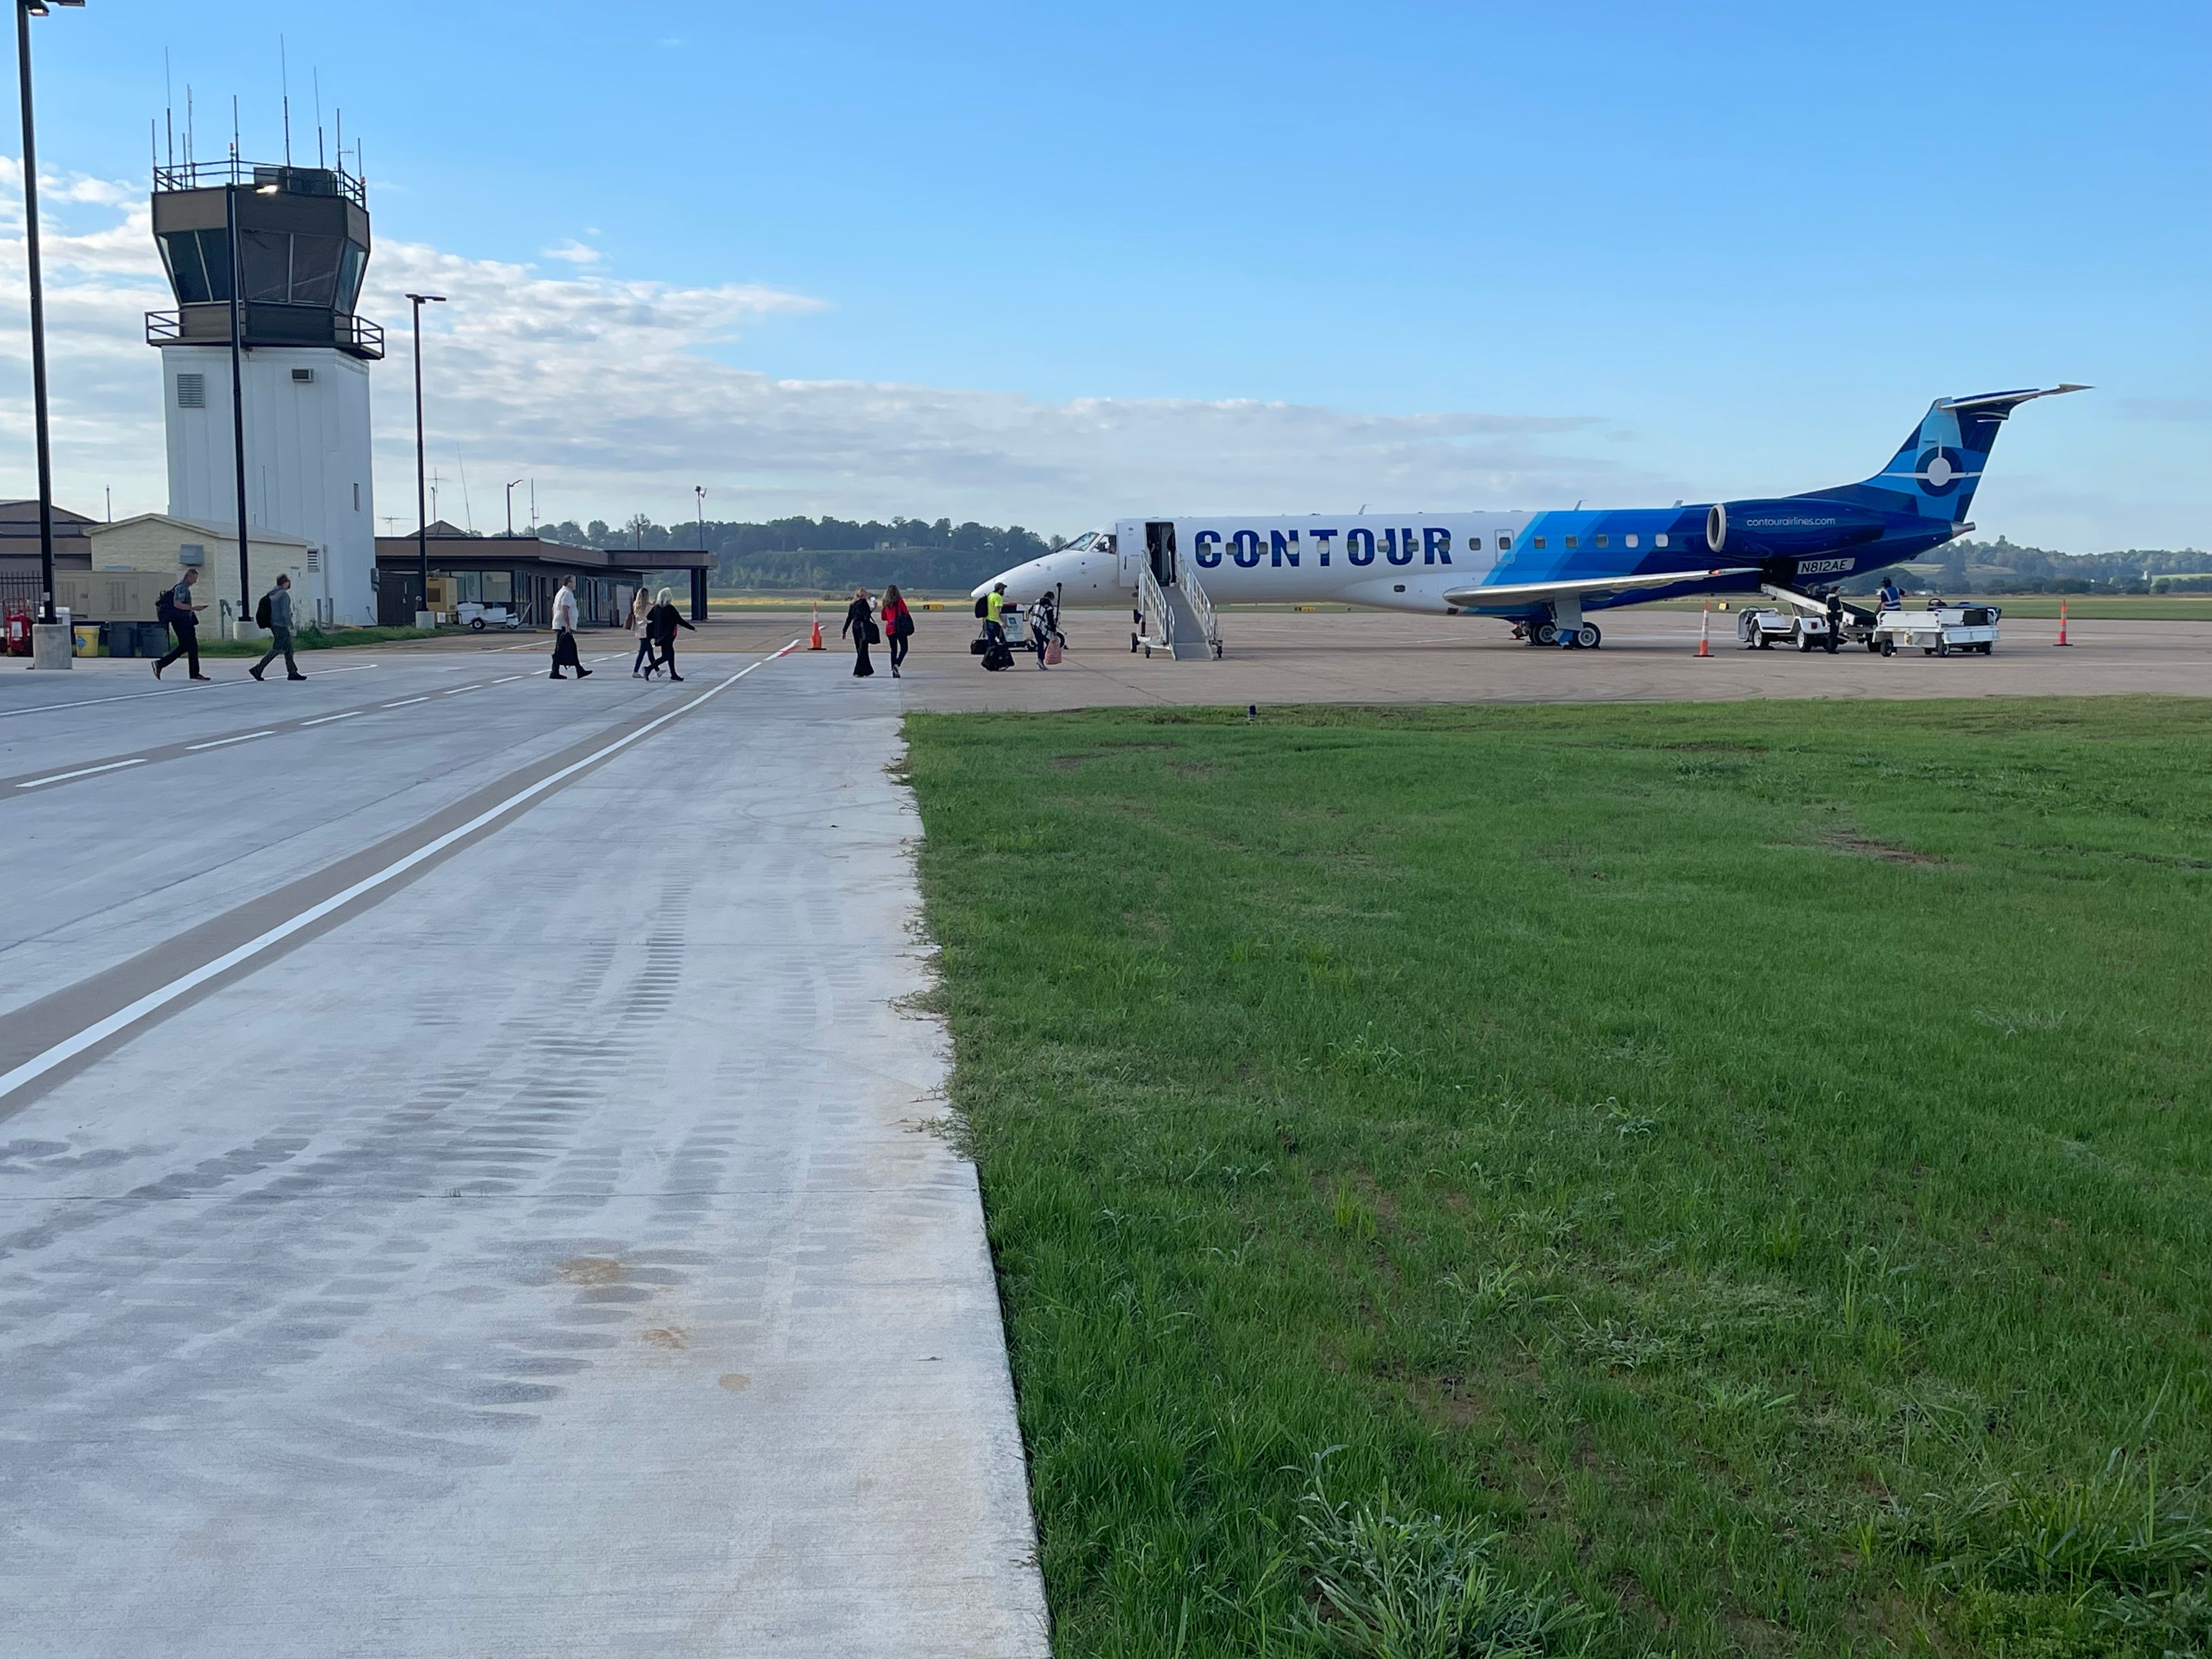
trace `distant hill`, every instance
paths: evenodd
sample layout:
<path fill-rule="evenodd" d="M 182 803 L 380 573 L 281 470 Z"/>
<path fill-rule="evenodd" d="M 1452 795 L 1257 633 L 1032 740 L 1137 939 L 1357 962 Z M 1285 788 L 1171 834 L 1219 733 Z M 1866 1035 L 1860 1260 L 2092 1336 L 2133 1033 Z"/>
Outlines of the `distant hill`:
<path fill-rule="evenodd" d="M 1065 538 L 1043 537 L 1026 529 L 896 518 L 888 523 L 795 517 L 763 523 L 708 520 L 703 526 L 704 545 L 718 556 L 709 586 L 720 591 L 836 594 L 862 585 L 876 590 L 894 583 L 910 592 L 964 592 L 995 573 L 1060 546 Z M 697 522 L 661 526 L 641 517 L 617 526 L 599 520 L 540 525 L 538 532 L 551 538 L 600 548 L 696 550 L 702 544 L 702 527 Z"/>

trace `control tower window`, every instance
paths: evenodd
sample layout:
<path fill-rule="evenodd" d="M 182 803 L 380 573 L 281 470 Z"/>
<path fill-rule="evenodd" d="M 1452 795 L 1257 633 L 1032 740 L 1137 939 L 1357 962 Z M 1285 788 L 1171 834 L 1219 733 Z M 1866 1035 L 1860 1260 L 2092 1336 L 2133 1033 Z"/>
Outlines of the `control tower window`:
<path fill-rule="evenodd" d="M 254 230 L 240 232 L 240 252 L 245 275 L 244 297 L 249 302 L 285 302 L 290 298 L 292 237 L 289 233 Z"/>
<path fill-rule="evenodd" d="M 229 268 L 226 235 L 222 230 L 172 232 L 159 238 L 179 303 L 198 303 L 228 300 Z"/>
<path fill-rule="evenodd" d="M 355 310 L 364 276 L 367 256 L 367 250 L 357 243 L 347 242 L 343 246 L 335 303 L 337 310 L 350 313 Z"/>
<path fill-rule="evenodd" d="M 290 295 L 291 302 L 327 307 L 335 303 L 343 240 L 338 237 L 303 234 L 292 236 Z"/>

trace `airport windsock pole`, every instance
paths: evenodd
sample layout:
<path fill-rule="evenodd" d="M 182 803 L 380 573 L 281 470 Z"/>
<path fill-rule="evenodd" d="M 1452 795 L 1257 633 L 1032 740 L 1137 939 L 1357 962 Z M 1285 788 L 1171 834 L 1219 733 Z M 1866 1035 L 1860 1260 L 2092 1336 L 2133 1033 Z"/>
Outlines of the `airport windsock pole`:
<path fill-rule="evenodd" d="M 2067 600 L 2062 596 L 2058 636 L 2055 643 L 2059 647 L 2068 647 L 2069 643 L 2067 635 Z"/>
<path fill-rule="evenodd" d="M 808 649 L 811 651 L 822 651 L 824 647 L 818 611 L 818 600 L 813 606 L 813 617 Z"/>
<path fill-rule="evenodd" d="M 1709 637 L 1710 629 L 1711 601 L 1709 597 L 1705 602 L 1701 623 L 1700 639 L 1697 656 L 1700 658 L 1711 658 Z"/>

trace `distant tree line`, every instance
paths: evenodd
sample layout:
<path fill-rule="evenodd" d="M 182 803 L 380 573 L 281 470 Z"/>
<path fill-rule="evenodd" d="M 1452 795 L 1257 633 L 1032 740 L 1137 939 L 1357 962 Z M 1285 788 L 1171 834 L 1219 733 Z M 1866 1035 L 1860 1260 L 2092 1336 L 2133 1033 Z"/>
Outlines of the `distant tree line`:
<path fill-rule="evenodd" d="M 1020 526 L 1001 527 L 896 517 L 889 521 L 793 517 L 763 523 L 710 520 L 661 526 L 640 514 L 618 526 L 597 519 L 580 526 L 573 520 L 540 525 L 539 533 L 549 539 L 603 549 L 696 550 L 702 544 L 717 556 L 709 586 L 725 591 L 840 592 L 863 585 L 878 590 L 891 582 L 915 592 L 965 592 L 997 572 L 1054 550 L 1064 538 L 1043 537 Z"/>
<path fill-rule="evenodd" d="M 2128 593 L 2212 592 L 2212 552 L 2193 550 L 2124 550 L 2097 554 L 2076 555 L 2014 544 L 2001 535 L 1995 542 L 1955 541 L 1937 550 L 1931 559 L 1894 568 L 1907 586 L 1916 582 L 1950 593 Z M 1850 592 L 1872 592 L 1887 573 L 1861 574 L 1845 586 Z"/>

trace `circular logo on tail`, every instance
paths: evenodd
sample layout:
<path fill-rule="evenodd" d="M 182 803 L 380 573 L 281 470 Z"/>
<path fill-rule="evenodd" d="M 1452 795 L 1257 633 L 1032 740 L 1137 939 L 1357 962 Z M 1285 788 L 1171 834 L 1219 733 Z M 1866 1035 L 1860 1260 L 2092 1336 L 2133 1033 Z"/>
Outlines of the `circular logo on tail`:
<path fill-rule="evenodd" d="M 1917 459 L 1915 475 L 1927 495 L 1946 495 L 1954 490 L 1966 471 L 1961 455 L 1955 450 L 1946 447 L 1925 450 Z"/>

